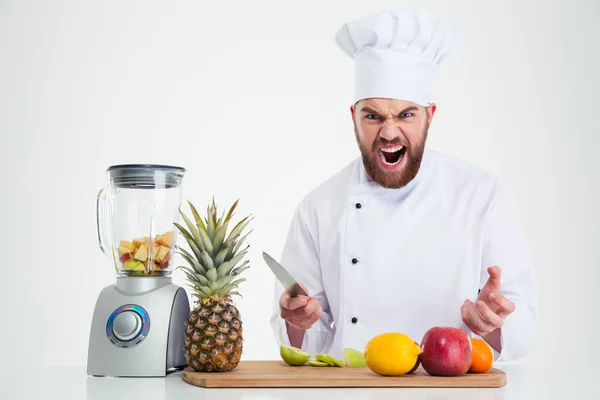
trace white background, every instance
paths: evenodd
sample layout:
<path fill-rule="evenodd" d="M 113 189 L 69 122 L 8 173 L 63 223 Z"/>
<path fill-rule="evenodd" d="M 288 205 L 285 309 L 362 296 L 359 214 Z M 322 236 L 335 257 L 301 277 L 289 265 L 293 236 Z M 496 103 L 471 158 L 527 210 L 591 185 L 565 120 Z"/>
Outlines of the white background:
<path fill-rule="evenodd" d="M 334 46 L 333 36 L 343 22 L 392 6 L 417 5 L 452 19 L 463 37 L 463 46 L 440 67 L 437 88 L 438 111 L 430 132 L 429 147 L 454 154 L 497 175 L 515 191 L 541 291 L 541 321 L 537 342 L 525 362 L 577 366 L 598 356 L 599 254 L 600 227 L 599 160 L 593 157 L 599 144 L 598 104 L 600 60 L 598 52 L 600 5 L 598 1 L 347 1 L 45 1 L 1 0 L 0 5 L 0 158 L 3 180 L 0 212 L 3 279 L 1 292 L 0 366 L 85 365 L 91 315 L 99 291 L 113 282 L 113 267 L 96 244 L 95 195 L 105 183 L 107 166 L 122 163 L 162 163 L 187 167 L 183 194 L 203 209 L 214 194 L 221 208 L 240 198 L 239 215 L 253 214 L 250 258 L 252 267 L 244 273 L 248 281 L 240 287 L 244 298 L 237 301 L 244 319 L 245 359 L 278 358 L 278 348 L 269 326 L 273 277 L 260 258 L 262 249 L 279 256 L 294 207 L 305 193 L 358 156 L 349 111 L 353 82 L 352 62 Z M 361 296 L 377 295 L 367 290 Z"/>

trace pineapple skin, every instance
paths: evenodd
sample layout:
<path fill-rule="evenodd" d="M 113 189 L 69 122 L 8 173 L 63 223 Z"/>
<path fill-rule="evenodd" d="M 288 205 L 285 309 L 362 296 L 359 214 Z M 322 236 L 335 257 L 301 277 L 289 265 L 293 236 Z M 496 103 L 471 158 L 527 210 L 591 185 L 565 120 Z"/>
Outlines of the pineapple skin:
<path fill-rule="evenodd" d="M 234 305 L 230 297 L 225 297 L 216 301 L 211 299 L 205 304 L 201 301 L 197 302 L 195 307 L 190 313 L 188 319 L 185 323 L 186 329 L 184 340 L 184 353 L 187 364 L 197 372 L 227 372 L 236 368 L 240 361 L 243 350 L 243 333 L 241 317 L 239 311 Z"/>

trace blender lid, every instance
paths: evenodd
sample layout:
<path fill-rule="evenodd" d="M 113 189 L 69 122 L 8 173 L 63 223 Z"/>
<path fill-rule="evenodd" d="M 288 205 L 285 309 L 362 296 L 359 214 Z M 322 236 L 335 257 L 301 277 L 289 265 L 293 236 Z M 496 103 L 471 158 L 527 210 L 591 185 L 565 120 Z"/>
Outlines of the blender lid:
<path fill-rule="evenodd" d="M 185 168 L 176 166 L 155 164 L 124 164 L 120 165 L 115 165 L 111 166 L 106 170 L 109 172 L 115 170 L 125 170 L 129 169 L 130 170 L 134 169 L 139 170 L 139 169 L 162 170 L 168 170 L 186 172 Z"/>
<path fill-rule="evenodd" d="M 110 166 L 107 170 L 110 176 L 113 185 L 117 187 L 126 188 L 144 188 L 148 189 L 161 188 L 169 188 L 178 187 L 185 172 L 185 168 L 177 166 L 153 164 L 123 164 Z"/>

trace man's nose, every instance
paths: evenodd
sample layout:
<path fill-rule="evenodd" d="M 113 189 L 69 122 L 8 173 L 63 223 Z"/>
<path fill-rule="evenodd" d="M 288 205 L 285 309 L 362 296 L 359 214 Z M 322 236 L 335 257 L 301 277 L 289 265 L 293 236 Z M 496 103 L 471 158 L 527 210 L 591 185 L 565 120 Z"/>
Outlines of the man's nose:
<path fill-rule="evenodd" d="M 401 136 L 402 134 L 401 130 L 399 128 L 394 122 L 395 121 L 388 120 L 386 121 L 385 121 L 380 130 L 380 131 L 379 135 L 384 139 L 391 141 Z"/>

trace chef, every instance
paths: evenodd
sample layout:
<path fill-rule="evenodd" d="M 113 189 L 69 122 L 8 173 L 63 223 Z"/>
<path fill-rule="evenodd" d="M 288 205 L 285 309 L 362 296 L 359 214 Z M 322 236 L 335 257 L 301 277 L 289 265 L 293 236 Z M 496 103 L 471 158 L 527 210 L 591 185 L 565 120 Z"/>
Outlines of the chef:
<path fill-rule="evenodd" d="M 515 360 L 525 355 L 531 347 L 538 319 L 538 298 L 533 269 L 511 194 L 494 176 L 455 157 L 432 150 L 426 146 L 427 133 L 437 109 L 431 95 L 437 67 L 456 47 L 459 41 L 452 25 L 432 14 L 394 9 L 345 23 L 336 35 L 336 42 L 344 53 L 355 61 L 355 86 L 350 113 L 361 155 L 309 192 L 296 207 L 280 261 L 304 287 L 309 296 L 290 297 L 281 284 L 276 282 L 273 313 L 270 322 L 279 343 L 296 346 L 312 354 L 327 353 L 339 358 L 346 347 L 362 350 L 371 338 L 383 332 L 402 332 L 420 343 L 425 332 L 435 326 L 459 327 L 490 344 L 497 361 Z"/>

